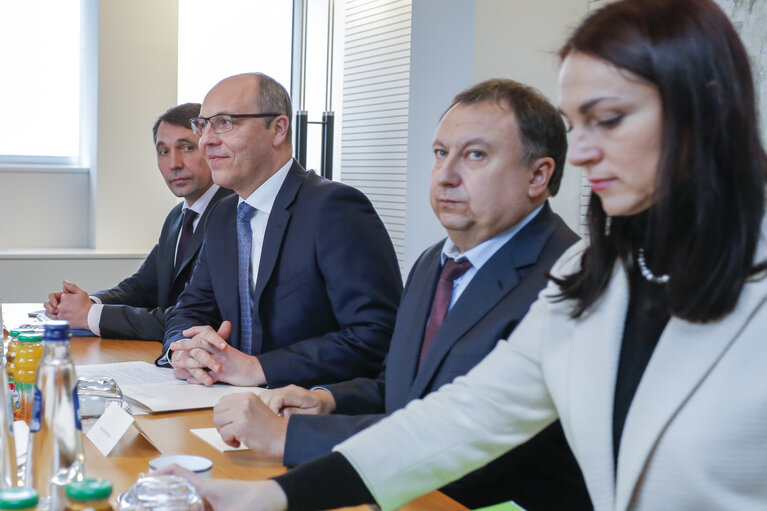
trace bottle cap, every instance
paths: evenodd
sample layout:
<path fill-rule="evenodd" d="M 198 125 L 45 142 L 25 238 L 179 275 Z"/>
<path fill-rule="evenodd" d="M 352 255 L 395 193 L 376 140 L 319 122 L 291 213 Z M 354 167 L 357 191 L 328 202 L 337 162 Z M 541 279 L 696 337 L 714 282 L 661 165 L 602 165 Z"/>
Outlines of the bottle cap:
<path fill-rule="evenodd" d="M 30 488 L 14 487 L 0 490 L 0 507 L 10 510 L 17 509 L 26 509 L 37 506 L 39 498 L 36 490 Z"/>
<path fill-rule="evenodd" d="M 107 480 L 99 478 L 90 478 L 70 483 L 66 487 L 66 496 L 70 499 L 78 501 L 100 500 L 109 498 L 112 492 L 112 484 Z"/>
<path fill-rule="evenodd" d="M 19 337 L 19 335 L 26 333 L 34 333 L 34 329 L 14 329 L 9 331 L 9 333 L 10 337 L 14 338 Z"/>
<path fill-rule="evenodd" d="M 24 343 L 29 343 L 42 342 L 43 338 L 42 334 L 34 333 L 23 333 L 18 336 L 18 341 Z"/>
<path fill-rule="evenodd" d="M 69 341 L 69 325 L 68 321 L 60 320 L 52 320 L 44 324 L 44 341 Z"/>

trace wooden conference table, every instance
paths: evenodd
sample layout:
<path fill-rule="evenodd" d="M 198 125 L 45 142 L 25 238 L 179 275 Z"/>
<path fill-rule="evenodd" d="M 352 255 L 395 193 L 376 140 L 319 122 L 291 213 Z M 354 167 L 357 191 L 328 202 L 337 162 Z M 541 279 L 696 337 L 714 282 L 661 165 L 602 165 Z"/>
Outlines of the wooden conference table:
<path fill-rule="evenodd" d="M 237 451 L 222 453 L 192 434 L 189 429 L 214 427 L 211 409 L 146 415 L 135 415 L 135 421 L 152 442 L 148 441 L 133 428 L 129 429 L 108 457 L 104 457 L 87 438 L 83 440 L 87 477 L 102 477 L 112 482 L 115 496 L 132 486 L 140 474 L 148 472 L 148 461 L 160 455 L 181 454 L 197 454 L 211 459 L 213 463 L 212 476 L 216 478 L 251 480 L 265 479 L 282 473 L 287 469 L 278 462 L 260 458 L 249 451 Z M 138 360 L 152 363 L 161 352 L 161 344 L 154 342 L 112 340 L 97 338 L 72 338 L 71 351 L 75 364 L 85 364 L 119 362 Z M 468 509 L 438 492 L 432 492 L 403 507 L 406 511 L 447 511 Z M 351 509 L 368 510 L 367 505 Z"/>

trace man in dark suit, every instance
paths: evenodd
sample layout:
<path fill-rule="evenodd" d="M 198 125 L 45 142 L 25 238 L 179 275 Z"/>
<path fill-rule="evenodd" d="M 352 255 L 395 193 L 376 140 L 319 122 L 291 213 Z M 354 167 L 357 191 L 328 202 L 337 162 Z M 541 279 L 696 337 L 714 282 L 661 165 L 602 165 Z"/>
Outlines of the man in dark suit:
<path fill-rule="evenodd" d="M 51 293 L 45 307 L 48 316 L 68 320 L 73 328 L 86 328 L 103 337 L 139 339 L 161 341 L 164 335 L 168 311 L 174 305 L 191 276 L 203 238 L 205 224 L 214 203 L 233 192 L 213 184 L 210 168 L 198 148 L 199 137 L 194 134 L 189 123 L 190 119 L 199 115 L 200 103 L 187 103 L 170 108 L 156 120 L 152 130 L 157 154 L 158 167 L 171 192 L 184 200 L 172 209 L 164 222 L 159 240 L 137 272 L 109 290 L 100 291 L 90 296 L 73 283 L 64 280 L 62 292 Z"/>
<path fill-rule="evenodd" d="M 355 189 L 305 171 L 291 156 L 290 121 L 292 115 L 289 96 L 283 87 L 268 76 L 254 73 L 234 76 L 221 81 L 205 96 L 200 117 L 192 122 L 200 137 L 200 146 L 212 169 L 214 182 L 234 190 L 238 194 L 221 200 L 211 215 L 195 273 L 169 319 L 164 354 L 157 364 L 166 362 L 169 350 L 176 377 L 203 384 L 222 381 L 237 385 L 311 384 L 377 374 L 388 348 L 402 286 L 400 273 L 390 238 L 368 199 Z"/>
<path fill-rule="evenodd" d="M 555 108 L 536 91 L 510 80 L 490 80 L 460 93 L 441 121 L 435 135 L 431 191 L 431 204 L 449 237 L 427 249 L 414 264 L 403 294 L 385 367 L 377 378 L 361 378 L 309 390 L 294 386 L 266 391 L 259 397 L 241 394 L 226 397 L 215 407 L 214 420 L 224 440 L 233 446 L 243 443 L 259 453 L 281 458 L 290 467 L 329 453 L 333 446 L 396 410 L 466 373 L 515 328 L 546 283 L 546 272 L 577 237 L 550 208 L 546 199 L 558 191 L 566 152 L 565 126 Z M 526 444 L 442 490 L 471 508 L 506 500 L 513 500 L 530 510 L 592 509 L 582 477 L 558 421 Z M 452 260 L 469 262 L 462 276 L 447 276 Z M 446 279 L 449 301 L 439 290 Z"/>

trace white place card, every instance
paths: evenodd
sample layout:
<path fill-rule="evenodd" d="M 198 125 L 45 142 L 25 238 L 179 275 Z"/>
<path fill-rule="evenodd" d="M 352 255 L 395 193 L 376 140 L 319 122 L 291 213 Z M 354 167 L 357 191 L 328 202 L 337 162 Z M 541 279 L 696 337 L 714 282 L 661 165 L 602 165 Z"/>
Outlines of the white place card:
<path fill-rule="evenodd" d="M 198 429 L 191 429 L 190 432 L 197 436 L 221 452 L 247 450 L 247 447 L 241 443 L 240 447 L 236 448 L 230 446 L 225 443 L 216 428 L 200 428 Z"/>
<path fill-rule="evenodd" d="M 106 457 L 116 445 L 133 423 L 135 419 L 128 413 L 117 403 L 111 403 L 86 435 L 102 454 Z"/>

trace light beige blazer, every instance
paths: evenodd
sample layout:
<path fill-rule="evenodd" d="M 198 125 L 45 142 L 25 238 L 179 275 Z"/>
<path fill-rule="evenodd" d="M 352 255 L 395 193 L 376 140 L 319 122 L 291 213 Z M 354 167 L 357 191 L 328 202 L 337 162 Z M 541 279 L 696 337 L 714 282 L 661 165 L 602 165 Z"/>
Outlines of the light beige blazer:
<path fill-rule="evenodd" d="M 383 510 L 393 509 L 480 466 L 526 440 L 558 417 L 583 472 L 596 511 L 767 510 L 767 278 L 761 274 L 745 285 L 735 310 L 720 321 L 698 325 L 673 317 L 666 326 L 639 385 L 626 418 L 616 471 L 613 460 L 612 431 L 614 389 L 628 298 L 628 281 L 622 268 L 617 264 L 605 293 L 591 311 L 575 321 L 569 317 L 572 303 L 551 300 L 558 290 L 552 282 L 508 340 L 502 341 L 473 371 L 335 447 L 353 464 Z M 582 242 L 564 254 L 553 270 L 558 275 L 570 274 L 579 266 Z M 767 259 L 764 222 L 756 262 Z"/>

